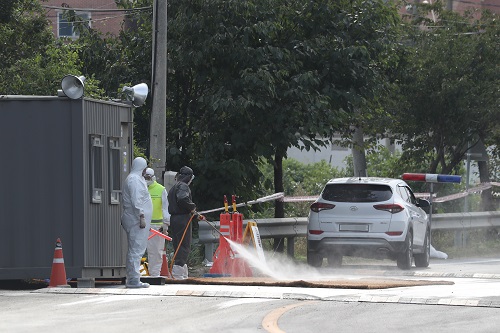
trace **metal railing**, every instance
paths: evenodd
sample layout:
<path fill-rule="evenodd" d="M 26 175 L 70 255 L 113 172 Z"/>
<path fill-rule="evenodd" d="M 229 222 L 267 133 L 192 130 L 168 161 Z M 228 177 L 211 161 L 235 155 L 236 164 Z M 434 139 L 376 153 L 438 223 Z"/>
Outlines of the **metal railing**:
<path fill-rule="evenodd" d="M 432 230 L 455 230 L 460 233 L 460 238 L 463 239 L 463 232 L 472 229 L 477 228 L 500 227 L 500 211 L 491 211 L 487 212 L 480 212 L 460 213 L 432 214 Z M 296 217 L 292 218 L 279 218 L 243 220 L 244 228 L 248 220 L 257 222 L 261 239 L 282 238 L 287 238 L 287 252 L 289 256 L 294 256 L 294 241 L 296 237 L 306 237 L 307 233 L 307 217 Z M 206 223 L 199 221 L 199 242 L 205 245 L 205 258 L 211 262 L 216 245 L 219 241 L 219 233 Z M 210 222 L 219 229 L 219 221 Z M 456 244 L 458 240 L 456 237 Z"/>

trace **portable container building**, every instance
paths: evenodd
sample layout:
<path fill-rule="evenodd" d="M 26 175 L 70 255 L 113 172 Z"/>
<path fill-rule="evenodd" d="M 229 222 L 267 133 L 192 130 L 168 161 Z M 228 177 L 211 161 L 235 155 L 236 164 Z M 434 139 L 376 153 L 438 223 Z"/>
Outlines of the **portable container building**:
<path fill-rule="evenodd" d="M 121 278 L 125 276 L 126 235 L 120 225 L 122 184 L 129 171 L 133 154 L 133 108 L 128 103 L 96 100 L 88 98 L 78 99 L 44 96 L 0 96 L 0 172 L 2 176 L 0 195 L 0 218 L 2 229 L 0 236 L 0 279 L 50 278 L 56 240 L 61 239 L 67 278 Z"/>

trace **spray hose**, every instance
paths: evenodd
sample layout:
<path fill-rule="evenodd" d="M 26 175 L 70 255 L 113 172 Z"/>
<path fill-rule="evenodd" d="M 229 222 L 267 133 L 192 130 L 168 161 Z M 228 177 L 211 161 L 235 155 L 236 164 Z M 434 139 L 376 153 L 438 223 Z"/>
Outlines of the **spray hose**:
<path fill-rule="evenodd" d="M 228 240 L 220 231 L 217 227 L 215 223 L 216 222 L 206 220 L 204 217 L 202 221 L 206 222 L 209 226 L 210 226 L 221 236 L 228 241 Z M 230 249 L 231 253 L 235 254 L 231 246 L 230 245 Z"/>
<path fill-rule="evenodd" d="M 251 205 L 268 201 L 276 200 L 284 198 L 284 193 L 280 192 L 251 201 L 239 204 L 236 204 L 234 195 L 233 198 L 233 211 L 236 211 L 236 207 Z M 171 261 L 170 268 L 170 273 L 172 271 L 176 256 L 184 239 L 186 233 L 191 223 L 193 218 L 197 214 L 192 214 L 192 215 L 187 224 L 183 234 L 176 250 L 175 251 Z M 209 210 L 198 213 L 202 216 L 202 220 L 206 222 L 224 238 L 226 237 L 219 231 L 215 225 L 205 219 L 205 217 L 200 214 L 223 210 L 227 210 L 227 201 L 225 201 L 225 207 Z"/>
<path fill-rule="evenodd" d="M 216 226 L 214 222 L 211 222 L 205 219 L 201 220 L 204 221 L 210 226 L 220 235 L 225 238 L 225 237 Z"/>
<path fill-rule="evenodd" d="M 170 268 L 170 272 L 172 272 L 173 267 L 175 259 L 176 256 L 178 252 L 183 241 L 187 231 L 191 223 L 194 216 L 195 216 L 193 213 L 187 224 L 184 231 L 182 236 L 177 247 L 176 251 L 175 251 L 171 261 Z"/>

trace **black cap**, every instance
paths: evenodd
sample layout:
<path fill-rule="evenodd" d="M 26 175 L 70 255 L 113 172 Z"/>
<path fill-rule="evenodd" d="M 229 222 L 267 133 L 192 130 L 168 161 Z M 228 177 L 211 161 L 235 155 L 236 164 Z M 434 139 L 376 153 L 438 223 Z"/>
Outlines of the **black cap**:
<path fill-rule="evenodd" d="M 190 167 L 186 166 L 185 166 L 181 167 L 181 168 L 179 172 L 179 174 L 186 175 L 193 175 L 193 171 Z"/>

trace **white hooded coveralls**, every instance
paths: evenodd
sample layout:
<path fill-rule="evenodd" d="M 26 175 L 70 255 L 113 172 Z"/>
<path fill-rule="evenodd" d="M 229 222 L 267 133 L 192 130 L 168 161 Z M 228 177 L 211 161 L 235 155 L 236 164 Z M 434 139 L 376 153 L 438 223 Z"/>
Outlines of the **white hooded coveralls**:
<path fill-rule="evenodd" d="M 140 284 L 140 269 L 141 259 L 146 250 L 153 208 L 152 201 L 145 180 L 142 174 L 147 165 L 145 158 L 137 157 L 133 161 L 131 170 L 125 181 L 122 198 L 123 210 L 121 221 L 122 226 L 127 234 L 128 246 L 126 261 L 126 265 L 127 285 L 136 285 Z M 143 214 L 146 222 L 146 228 L 140 228 L 140 215 Z"/>

